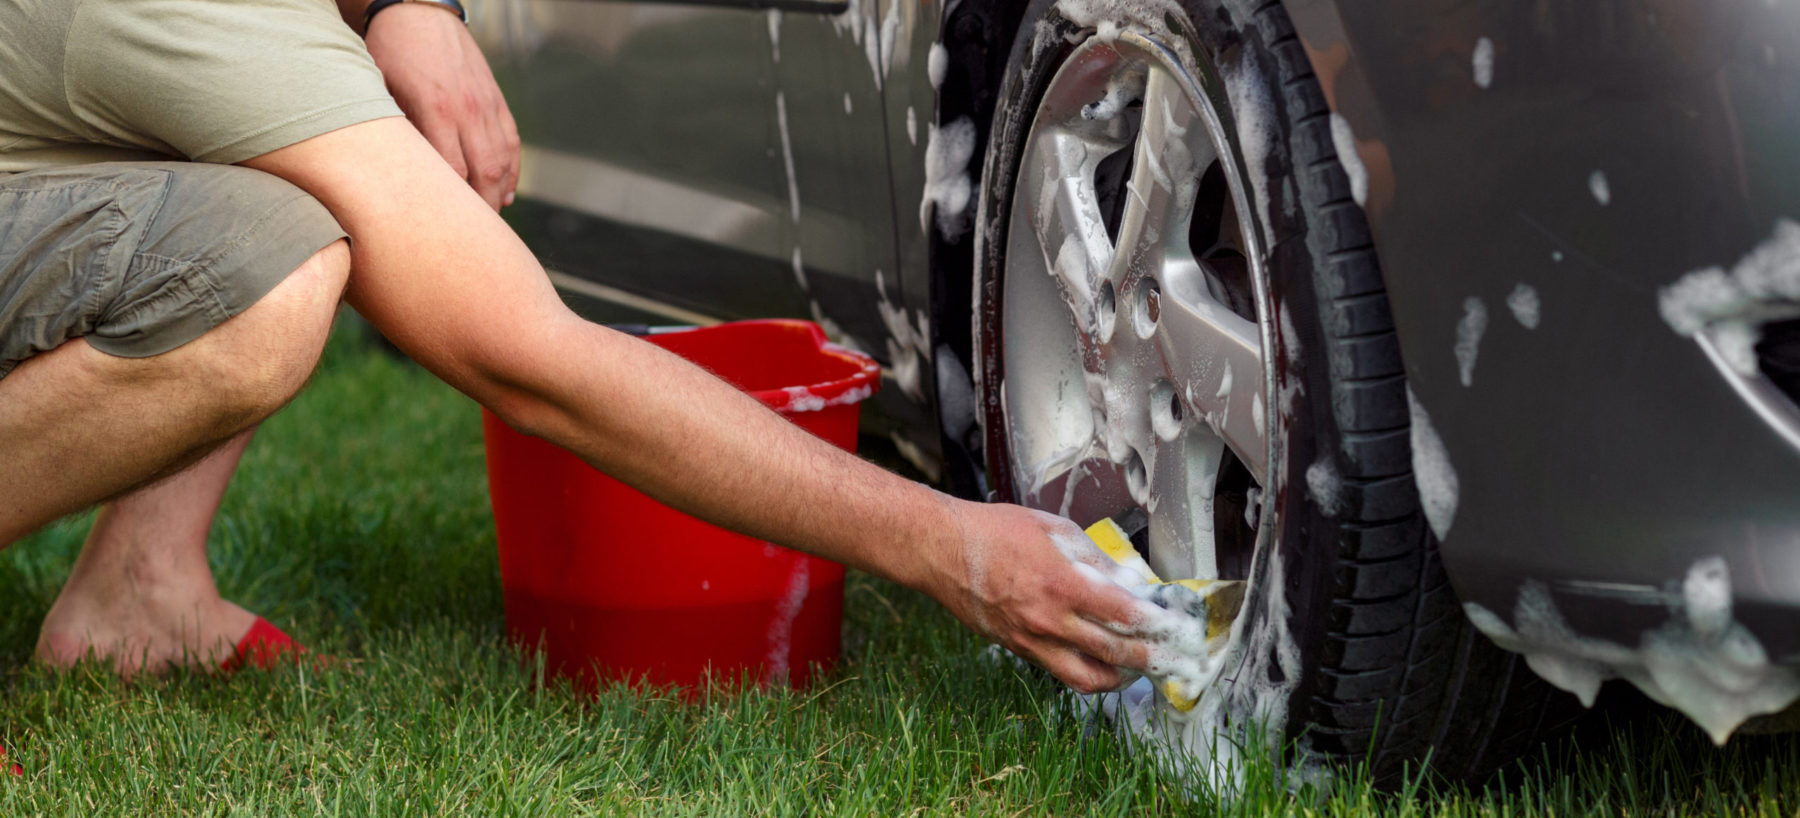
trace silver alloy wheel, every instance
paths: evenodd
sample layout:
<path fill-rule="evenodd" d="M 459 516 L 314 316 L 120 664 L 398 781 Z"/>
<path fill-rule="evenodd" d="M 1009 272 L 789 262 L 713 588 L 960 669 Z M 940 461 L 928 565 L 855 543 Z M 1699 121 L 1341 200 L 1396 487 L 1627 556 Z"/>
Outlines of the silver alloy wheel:
<path fill-rule="evenodd" d="M 1013 197 L 1004 272 L 1002 395 L 1015 490 L 1022 503 L 1085 521 L 1106 517 L 1138 519 L 1151 566 L 1164 578 L 1245 579 L 1241 568 L 1221 577 L 1220 542 L 1254 542 L 1220 537 L 1221 525 L 1258 526 L 1258 488 L 1267 483 L 1269 456 L 1264 335 L 1270 313 L 1256 231 L 1237 215 L 1250 213 L 1235 148 L 1215 104 L 1165 44 L 1128 31 L 1110 39 L 1095 36 L 1078 47 L 1052 78 L 1029 132 Z M 1214 502 L 1235 460 L 1253 480 L 1247 513 L 1219 514 Z M 1109 171 L 1127 158 L 1122 187 Z"/>

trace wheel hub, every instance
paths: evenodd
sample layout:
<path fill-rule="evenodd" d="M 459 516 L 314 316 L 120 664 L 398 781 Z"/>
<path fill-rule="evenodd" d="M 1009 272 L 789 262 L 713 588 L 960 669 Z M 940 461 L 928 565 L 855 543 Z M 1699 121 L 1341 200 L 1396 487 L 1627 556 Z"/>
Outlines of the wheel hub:
<path fill-rule="evenodd" d="M 1236 156 L 1216 108 L 1168 47 L 1128 32 L 1113 39 L 1092 38 L 1077 48 L 1052 79 L 1029 132 L 1014 193 L 1004 275 L 1002 396 L 1015 487 L 1023 503 L 1071 517 L 1083 525 L 1106 516 L 1122 520 L 1155 570 L 1165 578 L 1242 579 L 1249 554 L 1225 553 L 1250 547 L 1259 515 L 1247 507 L 1268 477 L 1265 380 L 1261 326 L 1266 319 L 1260 248 L 1241 213 L 1248 212 Z"/>

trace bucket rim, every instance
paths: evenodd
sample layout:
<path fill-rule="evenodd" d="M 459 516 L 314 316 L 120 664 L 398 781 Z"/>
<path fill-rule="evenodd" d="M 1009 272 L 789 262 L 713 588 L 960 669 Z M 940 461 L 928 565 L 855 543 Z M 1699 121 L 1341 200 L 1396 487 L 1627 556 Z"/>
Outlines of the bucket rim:
<path fill-rule="evenodd" d="M 858 403 L 870 397 L 880 388 L 881 374 L 880 364 L 868 355 L 832 342 L 818 323 L 799 319 L 776 318 L 733 321 L 701 327 L 653 327 L 645 334 L 649 337 L 732 328 L 765 327 L 781 329 L 803 329 L 808 333 L 814 349 L 821 354 L 844 362 L 856 368 L 854 373 L 845 377 L 817 383 L 762 390 L 744 390 L 747 394 L 774 410 L 787 413 L 817 411 L 834 406 Z"/>

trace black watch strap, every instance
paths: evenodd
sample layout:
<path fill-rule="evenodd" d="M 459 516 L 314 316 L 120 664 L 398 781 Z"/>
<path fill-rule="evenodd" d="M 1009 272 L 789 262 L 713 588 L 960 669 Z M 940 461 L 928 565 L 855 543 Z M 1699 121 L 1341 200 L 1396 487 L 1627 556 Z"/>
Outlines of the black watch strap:
<path fill-rule="evenodd" d="M 459 0 L 372 0 L 366 8 L 364 16 L 364 32 L 367 32 L 369 24 L 377 13 L 391 6 L 404 2 L 410 2 L 436 6 L 455 13 L 462 21 L 466 25 L 468 21 L 467 11 Z"/>

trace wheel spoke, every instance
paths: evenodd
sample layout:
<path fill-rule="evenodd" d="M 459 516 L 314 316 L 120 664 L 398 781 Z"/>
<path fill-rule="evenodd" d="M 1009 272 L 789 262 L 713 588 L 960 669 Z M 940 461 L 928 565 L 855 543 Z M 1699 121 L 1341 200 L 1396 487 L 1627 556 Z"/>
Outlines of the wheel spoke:
<path fill-rule="evenodd" d="M 1199 417 L 1219 435 L 1260 484 L 1267 477 L 1265 423 L 1261 398 L 1264 383 L 1260 337 L 1257 324 L 1241 317 L 1213 298 L 1205 286 L 1205 277 L 1199 264 L 1189 259 L 1171 259 L 1162 272 L 1165 292 L 1161 302 L 1158 341 L 1165 361 L 1171 363 L 1169 375 Z"/>
<path fill-rule="evenodd" d="M 1084 360 L 1093 361 L 1092 345 L 1110 335 L 1109 319 L 1102 309 L 1102 280 L 1115 251 L 1106 231 L 1091 173 L 1099 160 L 1095 151 L 1105 149 L 1071 130 L 1052 127 L 1038 133 L 1034 150 L 1043 173 L 1025 173 L 1031 221 L 1046 270 L 1053 276 L 1082 337 Z"/>
<path fill-rule="evenodd" d="M 1125 208 L 1119 230 L 1119 251 L 1107 276 L 1118 286 L 1124 286 L 1131 278 L 1152 271 L 1171 245 L 1185 247 L 1186 231 L 1177 227 L 1184 225 L 1192 206 L 1198 175 L 1197 159 L 1210 160 L 1210 156 L 1196 156 L 1196 149 L 1208 152 L 1208 143 L 1194 121 L 1195 113 L 1176 80 L 1158 67 L 1147 72 L 1139 134 L 1134 148 L 1133 167 L 1127 187 Z"/>
<path fill-rule="evenodd" d="M 1221 440 L 1202 426 L 1189 426 L 1185 432 L 1173 440 L 1162 442 L 1154 448 L 1152 470 L 1155 492 L 1148 509 L 1149 529 L 1149 560 L 1153 569 L 1165 579 L 1197 578 L 1212 579 L 1218 577 L 1213 545 L 1213 501 L 1223 450 Z"/>

